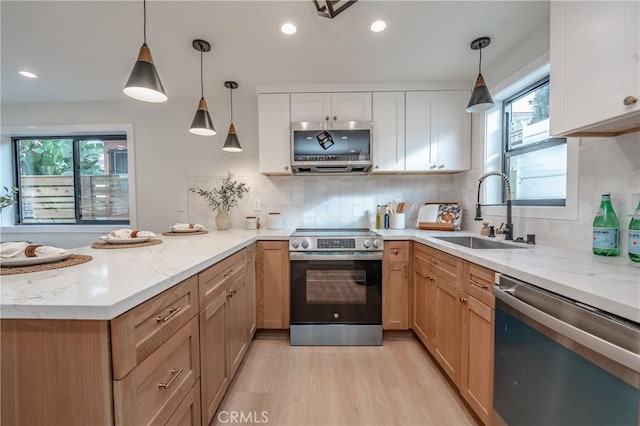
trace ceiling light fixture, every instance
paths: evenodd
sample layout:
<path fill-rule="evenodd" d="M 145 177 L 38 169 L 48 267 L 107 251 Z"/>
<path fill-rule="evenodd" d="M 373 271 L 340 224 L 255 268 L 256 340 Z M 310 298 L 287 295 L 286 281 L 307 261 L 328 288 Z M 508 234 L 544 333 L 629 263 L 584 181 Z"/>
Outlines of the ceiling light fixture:
<path fill-rule="evenodd" d="M 200 39 L 196 39 L 191 43 L 194 49 L 200 52 L 200 70 L 201 92 L 201 97 L 189 131 L 194 134 L 204 136 L 212 136 L 216 134 L 215 126 L 209 114 L 207 104 L 204 97 L 203 82 L 203 52 L 210 52 L 211 46 L 209 42 Z"/>
<path fill-rule="evenodd" d="M 376 20 L 378 21 L 375 21 L 371 24 L 370 29 L 373 32 L 380 32 L 385 30 L 386 28 L 386 22 L 381 20 Z"/>
<path fill-rule="evenodd" d="M 352 5 L 358 0 L 313 0 L 319 15 L 325 17 L 332 19 Z"/>
<path fill-rule="evenodd" d="M 297 32 L 297 28 L 294 24 L 290 23 L 286 23 L 281 26 L 281 30 L 284 34 L 291 35 L 296 33 Z"/>
<path fill-rule="evenodd" d="M 233 90 L 238 88 L 238 83 L 234 81 L 226 81 L 224 84 L 226 88 L 230 88 L 230 100 L 231 122 L 227 136 L 223 147 L 223 151 L 232 152 L 241 152 L 242 150 L 241 146 L 238 139 L 233 121 L 233 95 L 232 97 Z"/>
<path fill-rule="evenodd" d="M 494 106 L 494 102 L 488 89 L 484 79 L 481 73 L 482 55 L 482 49 L 490 44 L 491 40 L 489 37 L 482 37 L 473 41 L 470 46 L 472 50 L 479 50 L 480 57 L 479 62 L 479 72 L 466 111 L 472 113 L 486 111 Z"/>
<path fill-rule="evenodd" d="M 137 59 L 129 78 L 123 91 L 129 97 L 142 101 L 155 103 L 164 102 L 169 98 L 166 95 L 153 61 L 150 50 L 146 42 L 146 0 L 143 0 L 143 8 L 144 22 L 143 26 L 144 40 Z"/>
<path fill-rule="evenodd" d="M 34 73 L 28 71 L 22 70 L 18 73 L 24 77 L 34 79 L 39 77 Z"/>

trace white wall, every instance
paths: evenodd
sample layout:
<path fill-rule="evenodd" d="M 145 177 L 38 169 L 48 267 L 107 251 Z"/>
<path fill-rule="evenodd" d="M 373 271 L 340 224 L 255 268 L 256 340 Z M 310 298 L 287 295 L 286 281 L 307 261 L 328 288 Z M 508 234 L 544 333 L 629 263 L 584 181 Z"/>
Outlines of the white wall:
<path fill-rule="evenodd" d="M 137 228 L 161 232 L 176 222 L 196 222 L 214 228 L 214 218 L 201 198 L 189 192 L 188 188 L 201 185 L 212 188 L 230 171 L 239 180 L 247 183 L 251 189 L 248 195 L 231 213 L 232 227 L 244 227 L 244 216 L 253 213 L 254 200 L 261 200 L 261 222 L 266 227 L 266 214 L 271 211 L 281 211 L 284 227 L 369 226 L 369 211 L 375 212 L 376 205 L 392 201 L 410 201 L 414 206 L 422 202 L 457 199 L 452 175 L 432 176 L 403 176 L 269 177 L 258 174 L 257 119 L 257 99 L 234 99 L 234 119 L 243 153 L 227 153 L 221 150 L 228 129 L 229 119 L 228 100 L 207 99 L 218 134 L 211 138 L 192 135 L 187 130 L 196 107 L 196 102 L 170 101 L 164 104 L 147 104 L 126 99 L 120 102 L 3 105 L 2 126 L 102 124 L 109 123 L 132 123 L 134 130 L 137 183 Z M 24 240 L 70 247 L 84 245 L 96 240 L 104 231 L 93 231 L 86 234 L 52 232 L 22 233 L 14 231 L 4 234 L 3 239 Z M 6 172 L 9 150 L 9 140 L 4 138 L 0 152 L 0 160 L 3 164 L 2 185 L 11 185 L 11 173 Z M 415 206 L 409 213 L 408 220 L 415 216 Z"/>

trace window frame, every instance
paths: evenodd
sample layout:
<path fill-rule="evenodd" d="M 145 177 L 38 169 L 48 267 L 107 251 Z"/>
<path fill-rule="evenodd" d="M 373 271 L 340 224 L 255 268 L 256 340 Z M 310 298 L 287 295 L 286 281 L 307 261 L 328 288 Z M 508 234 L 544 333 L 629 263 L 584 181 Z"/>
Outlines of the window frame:
<path fill-rule="evenodd" d="M 529 153 L 564 144 L 567 145 L 567 156 L 566 169 L 568 178 L 569 157 L 567 139 L 562 137 L 555 137 L 551 136 L 544 140 L 540 141 L 521 147 L 509 148 L 510 127 L 509 118 L 506 110 L 513 102 L 525 96 L 546 85 L 550 85 L 550 76 L 548 74 L 514 93 L 503 100 L 500 107 L 501 111 L 502 139 L 502 160 L 501 162 L 502 172 L 509 176 L 509 160 L 515 156 Z M 544 199 L 522 199 L 520 200 L 512 199 L 512 206 L 519 206 L 542 207 L 564 207 L 567 205 L 568 187 L 568 182 L 565 191 L 565 198 L 561 199 L 548 198 Z M 502 184 L 502 204 L 506 204 L 507 194 L 506 185 Z"/>
<path fill-rule="evenodd" d="M 82 132 L 76 132 L 68 134 L 58 133 L 54 135 L 43 133 L 33 134 L 23 134 L 11 136 L 11 151 L 14 176 L 13 175 L 14 184 L 19 190 L 14 209 L 14 224 L 17 226 L 61 226 L 122 225 L 131 225 L 133 222 L 131 201 L 132 197 L 131 190 L 131 181 L 129 173 L 127 173 L 129 188 L 128 194 L 129 214 L 128 220 L 93 220 L 81 219 L 81 206 L 78 202 L 81 196 L 81 184 L 79 142 L 93 138 L 99 138 L 103 140 L 123 140 L 127 142 L 127 150 L 129 154 L 129 132 L 124 130 L 114 131 L 102 133 Z M 22 213 L 22 199 L 21 194 L 22 187 L 20 178 L 22 170 L 18 149 L 18 141 L 31 139 L 72 139 L 73 174 L 74 190 L 74 210 L 75 222 L 41 222 L 27 223 L 23 222 Z"/>

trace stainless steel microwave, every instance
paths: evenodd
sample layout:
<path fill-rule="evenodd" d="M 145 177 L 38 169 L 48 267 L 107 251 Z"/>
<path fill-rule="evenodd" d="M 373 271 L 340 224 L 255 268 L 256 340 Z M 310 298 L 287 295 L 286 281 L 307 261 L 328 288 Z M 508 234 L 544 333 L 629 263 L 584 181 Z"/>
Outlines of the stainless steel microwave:
<path fill-rule="evenodd" d="M 372 169 L 371 148 L 371 135 L 372 127 L 370 122 L 356 121 L 336 122 L 297 122 L 291 124 L 291 164 L 293 174 L 368 174 Z"/>

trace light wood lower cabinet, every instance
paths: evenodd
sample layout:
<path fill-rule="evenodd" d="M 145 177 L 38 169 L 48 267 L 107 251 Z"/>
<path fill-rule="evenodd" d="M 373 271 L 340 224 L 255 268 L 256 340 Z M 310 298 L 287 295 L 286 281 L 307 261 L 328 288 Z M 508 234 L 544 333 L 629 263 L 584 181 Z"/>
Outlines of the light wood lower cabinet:
<path fill-rule="evenodd" d="M 164 424 L 188 394 L 200 376 L 200 368 L 198 322 L 195 317 L 174 334 L 161 346 L 121 380 L 113 381 L 114 397 L 114 405 L 116 425 L 137 425 Z"/>
<path fill-rule="evenodd" d="M 290 287 L 288 241 L 258 241 L 257 246 L 257 283 L 256 296 L 257 327 L 264 329 L 289 329 L 290 298 L 289 293 Z"/>
<path fill-rule="evenodd" d="M 462 309 L 462 355 L 460 389 L 462 396 L 484 424 L 492 424 L 493 402 L 494 341 L 495 313 L 495 299 L 492 293 L 495 272 L 491 270 L 469 262 L 465 262 L 462 282 L 464 291 L 463 295 L 464 303 Z"/>
<path fill-rule="evenodd" d="M 200 354 L 202 369 L 201 385 L 202 403 L 202 424 L 209 424 L 214 417 L 218 406 L 224 395 L 247 350 L 250 340 L 250 311 L 255 311 L 255 303 L 251 303 L 248 290 L 246 268 L 248 255 L 246 250 L 242 250 L 199 274 L 200 294 L 206 294 L 211 301 L 200 314 Z"/>
<path fill-rule="evenodd" d="M 385 244 L 383 263 L 383 271 L 382 290 L 383 310 L 382 315 L 383 329 L 388 330 L 407 330 L 409 326 L 409 249 L 410 245 L 408 241 L 390 241 Z"/>
<path fill-rule="evenodd" d="M 435 278 L 430 272 L 425 264 L 418 259 L 414 258 L 413 264 L 412 293 L 412 329 L 425 346 L 431 351 L 434 349 L 435 329 Z"/>
<path fill-rule="evenodd" d="M 492 289 L 495 272 L 418 243 L 414 243 L 412 262 L 412 330 L 431 353 L 471 407 L 484 424 L 491 424 L 491 417 L 493 402 L 493 377 L 495 304 Z"/>
<path fill-rule="evenodd" d="M 461 351 L 461 292 L 456 286 L 440 277 L 436 277 L 435 300 L 435 348 L 434 355 L 436 359 L 454 383 L 459 387 Z"/>
<path fill-rule="evenodd" d="M 256 269 L 257 247 L 256 242 L 247 247 L 247 299 L 248 306 L 247 308 L 248 314 L 249 342 L 253 337 L 257 329 L 256 298 Z"/>
<path fill-rule="evenodd" d="M 255 288 L 255 247 L 241 250 L 110 321 L 72 320 L 1 320 L 0 346 L 1 354 L 1 423 L 9 425 L 55 424 L 74 425 L 190 425 L 209 424 L 234 374 L 242 361 L 256 327 Z"/>
<path fill-rule="evenodd" d="M 5 425 L 112 425 L 114 421 L 112 388 L 109 325 L 107 321 L 97 321 L 2 319 L 0 323 L 1 375 L 1 413 L 0 424 Z"/>

